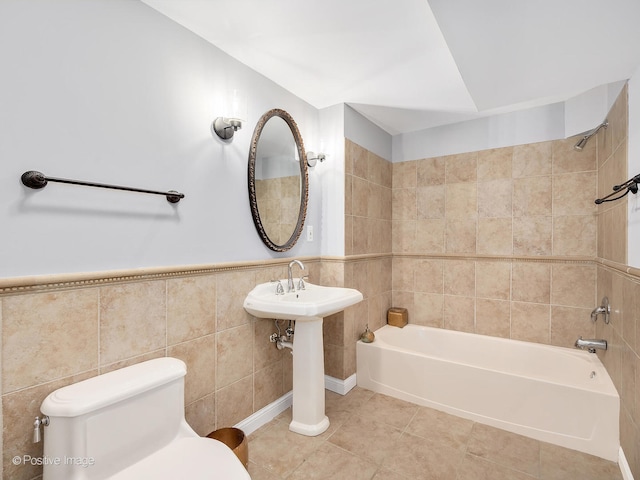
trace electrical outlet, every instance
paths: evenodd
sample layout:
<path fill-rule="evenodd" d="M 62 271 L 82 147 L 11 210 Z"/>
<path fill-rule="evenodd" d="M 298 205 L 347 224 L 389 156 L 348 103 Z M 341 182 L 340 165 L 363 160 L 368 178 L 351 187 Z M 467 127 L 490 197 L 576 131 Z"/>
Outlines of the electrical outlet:
<path fill-rule="evenodd" d="M 313 226 L 309 225 L 308 227 L 307 225 L 307 241 L 309 242 L 313 242 L 314 238 L 314 235 Z"/>

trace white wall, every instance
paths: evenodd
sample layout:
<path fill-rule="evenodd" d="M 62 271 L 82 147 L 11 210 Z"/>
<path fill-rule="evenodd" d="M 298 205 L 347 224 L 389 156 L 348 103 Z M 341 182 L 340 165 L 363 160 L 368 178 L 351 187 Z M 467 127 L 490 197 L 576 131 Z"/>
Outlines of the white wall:
<path fill-rule="evenodd" d="M 628 173 L 630 177 L 640 174 L 640 67 L 629 81 L 628 93 L 629 95 L 629 120 L 628 163 Z M 628 209 L 628 264 L 633 267 L 640 268 L 640 193 L 635 195 L 628 195 L 629 208 Z"/>
<path fill-rule="evenodd" d="M 564 138 L 564 105 L 559 103 L 516 112 L 501 114 L 394 136 L 392 156 L 394 162 L 399 162 L 482 150 Z"/>
<path fill-rule="evenodd" d="M 260 116 L 270 108 L 284 108 L 294 117 L 305 140 L 318 134 L 319 111 L 142 3 L 128 0 L 1 0 L 0 5 L 0 57 L 3 61 L 0 83 L 0 189 L 5 197 L 0 212 L 0 277 L 260 259 L 278 256 L 318 255 L 322 250 L 321 187 L 319 176 L 310 175 L 310 198 L 307 222 L 315 225 L 316 241 L 308 244 L 303 238 L 288 254 L 274 254 L 263 245 L 255 230 L 250 214 L 247 190 L 247 156 L 253 128 Z M 55 184 L 35 192 L 19 183 L 22 172 L 33 169 L 51 176 L 161 190 L 174 189 L 187 195 L 179 204 L 171 205 L 163 197 Z M 210 134 L 210 122 L 219 115 L 227 93 L 237 87 L 248 97 L 248 120 L 230 144 Z"/>

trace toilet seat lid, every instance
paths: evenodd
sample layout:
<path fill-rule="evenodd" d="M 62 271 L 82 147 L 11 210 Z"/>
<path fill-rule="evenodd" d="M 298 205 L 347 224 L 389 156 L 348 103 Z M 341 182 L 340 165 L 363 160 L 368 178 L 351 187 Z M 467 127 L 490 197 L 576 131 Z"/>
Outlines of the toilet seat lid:
<path fill-rule="evenodd" d="M 112 476 L 109 480 L 138 480 L 147 478 L 157 480 L 174 480 L 178 478 L 187 478 L 191 480 L 251 480 L 247 471 L 231 449 L 219 441 L 207 438 L 197 437 L 186 437 L 175 441 L 141 461 Z"/>

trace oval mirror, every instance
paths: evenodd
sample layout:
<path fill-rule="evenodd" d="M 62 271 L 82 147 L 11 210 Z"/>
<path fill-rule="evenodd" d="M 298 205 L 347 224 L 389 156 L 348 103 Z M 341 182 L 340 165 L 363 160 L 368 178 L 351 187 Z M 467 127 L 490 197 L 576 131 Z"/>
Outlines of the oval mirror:
<path fill-rule="evenodd" d="M 295 245 L 302 231 L 306 215 L 308 196 L 308 185 L 307 166 L 302 138 L 294 120 L 285 110 L 273 109 L 263 115 L 258 122 L 254 131 L 249 154 L 248 171 L 249 197 L 253 221 L 262 240 L 271 250 L 282 252 L 289 250 Z"/>

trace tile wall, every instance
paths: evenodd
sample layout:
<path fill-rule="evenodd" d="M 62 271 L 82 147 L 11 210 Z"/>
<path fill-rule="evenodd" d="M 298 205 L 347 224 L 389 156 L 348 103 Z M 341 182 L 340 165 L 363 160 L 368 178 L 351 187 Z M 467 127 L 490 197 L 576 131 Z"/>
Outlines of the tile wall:
<path fill-rule="evenodd" d="M 597 337 L 608 340 L 608 351 L 598 353 L 612 378 L 621 398 L 620 430 L 622 447 L 635 479 L 640 477 L 640 270 L 627 266 L 627 199 L 601 204 L 598 208 L 598 268 L 597 299 L 599 305 L 601 297 L 608 296 L 612 307 L 611 322 L 607 325 L 600 320 L 596 323 Z M 640 172 L 627 172 L 628 119 L 628 93 L 626 87 L 608 114 L 609 128 L 598 133 L 598 197 L 603 197 L 612 192 L 612 186 L 624 182 L 627 178 Z"/>
<path fill-rule="evenodd" d="M 43 286 L 41 291 L 18 293 L 20 288 L 8 288 L 0 292 L 0 317 L 2 325 L 3 478 L 14 480 L 31 479 L 41 474 L 41 467 L 12 464 L 13 456 L 42 456 L 42 443 L 31 444 L 33 422 L 43 399 L 54 389 L 121 367 L 159 356 L 172 356 L 185 360 L 188 370 L 185 387 L 186 418 L 197 432 L 204 435 L 219 427 L 234 425 L 292 389 L 291 356 L 288 351 L 278 351 L 267 339 L 275 329 L 272 321 L 252 318 L 242 307 L 244 296 L 257 283 L 286 276 L 286 263 L 281 260 L 266 264 L 167 274 L 141 274 L 136 278 L 98 279 L 94 281 L 63 282 Z M 305 259 L 313 282 L 319 282 L 319 262 Z"/>

